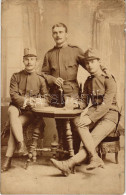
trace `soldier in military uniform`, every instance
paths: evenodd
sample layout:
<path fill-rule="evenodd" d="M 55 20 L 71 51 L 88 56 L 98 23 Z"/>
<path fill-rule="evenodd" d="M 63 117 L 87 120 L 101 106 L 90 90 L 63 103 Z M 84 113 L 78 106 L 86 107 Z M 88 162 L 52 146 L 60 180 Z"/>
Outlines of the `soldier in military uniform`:
<path fill-rule="evenodd" d="M 66 161 L 58 161 L 51 159 L 52 163 L 66 175 L 68 175 L 76 164 L 81 162 L 85 160 L 88 155 L 90 162 L 88 166 L 87 165 L 87 170 L 92 169 L 99 167 L 104 167 L 104 164 L 101 158 L 99 158 L 97 154 L 95 149 L 102 140 L 113 131 L 116 126 L 118 119 L 118 107 L 117 103 L 116 96 L 117 91 L 116 82 L 113 76 L 107 73 L 102 70 L 99 55 L 96 54 L 92 49 L 88 49 L 85 53 L 85 68 L 91 75 L 87 79 L 84 85 L 84 91 L 82 99 L 84 107 L 84 109 L 80 116 L 74 119 L 74 121 L 77 126 L 77 130 L 81 138 L 83 144 L 83 148 L 73 157 Z M 85 108 L 89 105 L 91 99 L 91 106 L 89 107 L 87 112 L 85 112 Z"/>
<path fill-rule="evenodd" d="M 70 96 L 77 98 L 78 96 L 79 90 L 79 86 L 77 80 L 77 75 L 79 64 L 83 67 L 84 67 L 84 55 L 83 57 L 84 52 L 78 47 L 77 46 L 73 46 L 67 43 L 67 38 L 68 34 L 66 25 L 62 23 L 57 23 L 59 24 L 55 24 L 52 28 L 52 35 L 56 44 L 56 46 L 47 52 L 45 56 L 44 61 L 42 68 L 42 75 L 44 76 L 48 83 L 50 87 L 50 93 L 53 97 L 52 96 L 53 101 L 51 102 L 58 104 L 56 95 L 59 93 L 59 88 L 62 88 L 65 96 Z M 63 143 L 65 149 L 66 144 L 63 137 L 63 141 L 62 139 L 62 135 L 64 131 L 65 125 L 65 120 L 60 119 L 56 119 L 56 124 L 59 137 L 59 142 Z M 75 135 L 76 138 L 76 142 L 75 140 L 74 145 L 75 153 L 77 152 L 79 147 L 80 141 L 78 134 Z M 75 124 L 71 121 L 72 130 L 74 128 L 75 130 Z"/>
<path fill-rule="evenodd" d="M 24 142 L 23 131 L 23 125 L 32 123 L 34 127 L 34 133 L 37 137 L 39 135 L 41 126 L 44 124 L 42 120 L 39 116 L 29 110 L 33 107 L 35 106 L 35 100 L 38 96 L 45 97 L 45 95 L 49 93 L 48 92 L 45 80 L 42 76 L 38 75 L 35 70 L 36 68 L 37 57 L 35 49 L 31 48 L 29 49 L 25 48 L 24 51 L 23 61 L 25 66 L 25 69 L 17 73 L 14 73 L 11 78 L 10 85 L 10 90 L 11 102 L 9 107 L 8 112 L 10 123 L 10 135 L 8 143 L 8 147 L 7 149 L 5 162 L 3 166 L 2 171 L 6 171 L 10 168 L 11 162 L 12 157 L 17 145 L 18 149 L 18 154 L 21 155 L 26 155 L 28 154 L 26 146 Z"/>

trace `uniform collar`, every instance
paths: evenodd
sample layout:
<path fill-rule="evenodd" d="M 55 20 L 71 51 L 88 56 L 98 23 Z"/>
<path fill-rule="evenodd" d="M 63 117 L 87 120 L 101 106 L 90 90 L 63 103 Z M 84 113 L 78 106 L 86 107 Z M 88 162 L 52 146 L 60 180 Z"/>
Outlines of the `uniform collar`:
<path fill-rule="evenodd" d="M 35 71 L 31 72 L 31 73 L 26 71 L 24 68 L 24 73 L 27 75 L 35 74 L 37 72 Z"/>
<path fill-rule="evenodd" d="M 68 46 L 68 43 L 66 41 L 63 45 L 58 47 L 57 45 L 53 47 L 56 48 L 64 48 Z"/>

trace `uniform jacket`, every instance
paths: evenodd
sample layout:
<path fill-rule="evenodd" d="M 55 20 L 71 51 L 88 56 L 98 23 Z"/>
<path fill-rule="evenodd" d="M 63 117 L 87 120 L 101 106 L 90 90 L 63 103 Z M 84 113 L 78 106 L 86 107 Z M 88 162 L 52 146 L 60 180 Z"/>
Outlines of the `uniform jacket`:
<path fill-rule="evenodd" d="M 56 85 L 54 85 L 56 78 L 60 77 L 65 80 L 63 87 L 64 93 L 67 94 L 74 94 L 78 93 L 78 89 L 79 89 L 77 81 L 77 75 L 79 63 L 83 68 L 84 66 L 84 53 L 81 49 L 76 46 L 66 45 L 62 46 L 64 47 L 59 48 L 55 46 L 55 47 L 47 52 L 45 56 L 44 61 L 42 68 L 42 74 L 45 78 L 50 86 L 51 92 L 52 93 L 56 93 L 57 89 Z"/>
<path fill-rule="evenodd" d="M 19 108 L 24 106 L 23 105 L 25 100 L 26 95 L 27 96 L 33 96 L 37 97 L 39 94 L 44 96 L 44 94 L 48 94 L 48 88 L 47 90 L 45 79 L 41 76 L 36 73 L 37 72 L 29 73 L 24 70 L 21 71 L 17 73 L 14 73 L 11 78 L 10 84 L 10 88 L 11 104 L 12 104 Z"/>
<path fill-rule="evenodd" d="M 110 120 L 114 122 L 117 122 L 117 117 L 118 107 L 116 97 L 117 89 L 116 82 L 113 76 L 111 75 L 107 75 L 103 73 L 102 75 L 98 76 L 89 76 L 86 81 L 84 85 L 83 99 L 84 107 L 87 107 L 89 103 L 90 99 L 93 106 L 89 107 L 88 112 L 89 117 L 94 123 L 96 122 L 103 117 Z"/>

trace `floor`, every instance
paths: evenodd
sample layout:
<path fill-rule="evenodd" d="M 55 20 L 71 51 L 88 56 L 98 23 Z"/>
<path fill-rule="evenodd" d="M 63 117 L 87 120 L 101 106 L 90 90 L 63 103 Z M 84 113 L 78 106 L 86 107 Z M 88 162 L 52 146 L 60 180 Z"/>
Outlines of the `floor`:
<path fill-rule="evenodd" d="M 105 169 L 99 168 L 92 171 L 85 171 L 85 164 L 76 167 L 76 173 L 72 174 L 67 177 L 62 176 L 61 172 L 52 165 L 50 161 L 50 156 L 44 155 L 39 157 L 36 164 L 29 166 L 27 170 L 24 169 L 24 167 L 26 160 L 25 158 L 14 158 L 12 164 L 12 168 L 7 172 L 1 173 L 1 193 L 4 194 L 120 194 L 124 193 L 124 148 L 119 153 L 119 164 L 115 164 L 114 154 L 107 154 L 105 162 Z M 2 156 L 3 156 L 5 152 L 2 152 Z M 4 159 L 2 158 L 2 164 Z"/>

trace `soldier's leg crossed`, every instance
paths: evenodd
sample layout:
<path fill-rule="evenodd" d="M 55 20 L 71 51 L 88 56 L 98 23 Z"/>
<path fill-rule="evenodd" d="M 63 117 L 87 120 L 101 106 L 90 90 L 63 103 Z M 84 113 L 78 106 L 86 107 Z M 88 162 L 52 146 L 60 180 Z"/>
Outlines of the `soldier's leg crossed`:
<path fill-rule="evenodd" d="M 14 152 L 16 148 L 16 142 L 15 137 L 14 137 L 12 132 L 10 128 L 10 133 L 8 143 L 6 154 L 7 157 L 12 157 Z"/>
<path fill-rule="evenodd" d="M 99 121 L 95 127 L 92 131 L 91 134 L 94 142 L 95 148 L 98 146 L 101 141 L 113 131 L 116 125 L 114 122 L 107 119 L 105 119 L 100 121 Z M 77 154 L 73 157 L 72 156 L 73 161 L 77 164 L 78 163 L 80 163 L 86 159 L 88 154 L 85 148 L 86 147 L 81 147 L 81 148 Z"/>
<path fill-rule="evenodd" d="M 92 131 L 91 134 L 93 138 L 95 146 L 96 147 L 98 146 L 100 142 L 112 132 L 116 126 L 116 124 L 114 122 L 107 119 L 101 119 L 96 126 Z"/>
<path fill-rule="evenodd" d="M 38 141 L 39 138 L 43 138 L 44 129 L 45 127 L 45 123 L 41 115 L 40 114 L 32 113 L 32 116 L 30 117 L 30 121 L 32 124 L 33 131 L 32 138 L 32 143 L 30 147 L 30 152 L 31 152 L 37 147 Z"/>
<path fill-rule="evenodd" d="M 41 114 L 32 113 L 31 124 L 32 122 L 33 129 L 33 133 L 39 134 L 42 138 L 44 130 L 45 126 L 45 123 L 41 115 Z"/>
<path fill-rule="evenodd" d="M 10 126 L 10 134 L 8 142 L 8 146 L 7 148 L 5 161 L 2 167 L 2 172 L 7 171 L 11 166 L 11 160 L 17 145 L 17 142 L 19 142 L 18 145 L 20 144 L 19 153 L 20 154 L 26 155 L 27 153 L 27 149 L 23 141 L 22 142 L 23 138 L 23 128 L 22 130 L 23 125 L 27 122 L 28 118 L 28 117 L 21 115 L 20 117 L 20 113 L 19 111 L 16 107 L 12 106 L 10 106 L 9 109 L 9 116 L 11 125 Z M 18 120 L 19 123 L 18 124 L 16 120 Z M 12 130 L 13 127 L 13 132 Z M 18 131 L 19 129 L 19 133 Z"/>
<path fill-rule="evenodd" d="M 25 115 L 20 115 L 19 110 L 17 113 L 17 108 L 13 106 L 10 107 L 12 108 L 8 111 L 12 113 L 11 114 L 9 113 L 10 114 L 12 118 L 11 119 L 16 115 L 16 117 L 18 116 L 18 119 L 19 123 L 17 123 L 17 121 L 15 126 L 13 119 L 12 121 L 11 121 L 14 128 L 13 129 L 15 133 L 15 134 L 13 132 L 11 126 L 10 129 L 10 134 L 8 142 L 8 148 L 7 146 L 6 156 L 11 157 L 13 156 L 14 150 L 15 152 L 17 142 L 19 142 L 23 140 L 24 140 L 23 135 L 23 126 L 28 123 L 29 119 L 29 116 Z M 17 136 L 15 136 L 16 133 Z M 14 116 L 13 114 L 14 111 Z M 16 138 L 19 137 L 18 139 Z M 19 133 L 18 131 L 19 129 Z M 17 118 L 15 119 L 16 120 Z M 19 127 L 18 125 L 19 124 Z"/>
<path fill-rule="evenodd" d="M 18 142 L 22 142 L 23 140 L 23 130 L 21 122 L 20 118 L 19 120 L 20 113 L 19 109 L 12 105 L 10 107 L 9 105 L 8 113 L 10 122 L 10 126 L 11 130 L 15 137 Z"/>
<path fill-rule="evenodd" d="M 79 133 L 81 140 L 87 151 L 89 152 L 90 156 L 94 156 L 96 155 L 94 142 L 91 134 L 89 130 L 90 126 L 89 128 L 89 125 L 84 125 L 84 122 L 80 116 L 78 118 L 77 116 L 74 120 L 75 125 L 76 123 L 78 133 Z"/>

